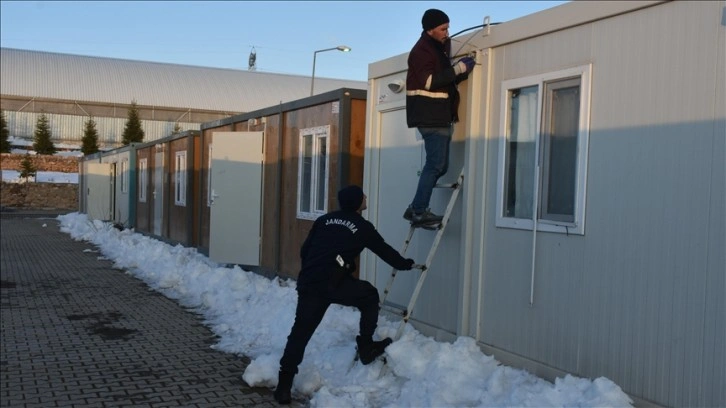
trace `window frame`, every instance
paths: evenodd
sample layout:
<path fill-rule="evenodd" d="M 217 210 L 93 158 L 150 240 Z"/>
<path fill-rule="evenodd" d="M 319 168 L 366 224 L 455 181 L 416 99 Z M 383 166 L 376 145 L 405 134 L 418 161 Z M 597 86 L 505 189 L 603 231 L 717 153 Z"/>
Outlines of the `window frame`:
<path fill-rule="evenodd" d="M 212 162 L 213 164 L 212 156 L 213 150 L 213 146 L 211 143 L 208 145 L 207 176 L 207 207 L 212 207 Z"/>
<path fill-rule="evenodd" d="M 299 130 L 298 147 L 298 182 L 297 201 L 296 210 L 298 219 L 314 220 L 328 212 L 328 189 L 330 170 L 330 125 L 307 128 Z M 309 135 L 312 139 L 312 149 L 311 156 L 312 160 L 310 172 L 310 190 L 308 195 L 310 202 L 304 203 L 303 190 L 304 181 L 305 174 L 304 170 L 305 162 L 304 158 L 305 152 L 305 137 Z M 325 156 L 324 161 L 320 159 L 320 144 L 321 140 L 325 140 Z M 324 166 L 324 186 L 321 187 L 319 181 L 320 172 L 321 161 Z M 305 212 L 302 208 L 303 204 L 309 205 L 310 210 Z M 320 204 L 321 197 L 322 192 L 322 201 Z M 319 208 L 321 203 L 322 209 Z"/>
<path fill-rule="evenodd" d="M 552 72 L 502 81 L 501 90 L 500 121 L 499 130 L 501 134 L 498 154 L 497 209 L 495 225 L 499 227 L 528 230 L 535 228 L 539 231 L 583 235 L 585 231 L 585 217 L 588 149 L 590 128 L 591 84 L 591 65 L 589 64 Z M 573 221 L 569 222 L 560 220 L 543 218 L 543 200 L 548 189 L 543 180 L 546 173 L 546 164 L 542 156 L 546 135 L 543 128 L 544 115 L 551 112 L 551 106 L 544 107 L 546 85 L 549 83 L 563 81 L 571 78 L 579 78 L 580 88 L 575 172 L 574 206 Z M 509 101 L 510 91 L 537 85 L 537 95 L 535 149 L 535 161 L 534 166 L 537 171 L 534 176 L 535 184 L 537 222 L 535 226 L 532 218 L 517 218 L 504 216 L 505 184 L 507 162 L 506 157 L 509 138 L 510 121 L 510 108 Z"/>
<path fill-rule="evenodd" d="M 148 176 L 148 158 L 140 158 L 138 171 L 139 177 L 139 193 L 138 198 L 139 202 L 147 202 Z"/>
<path fill-rule="evenodd" d="M 175 205 L 185 207 L 186 205 L 187 177 L 186 179 L 187 169 L 187 151 L 184 150 L 175 152 L 174 171 L 174 189 Z"/>
<path fill-rule="evenodd" d="M 121 192 L 124 193 L 128 193 L 128 187 L 129 181 L 128 183 L 129 171 L 129 159 L 125 158 L 121 160 Z"/>

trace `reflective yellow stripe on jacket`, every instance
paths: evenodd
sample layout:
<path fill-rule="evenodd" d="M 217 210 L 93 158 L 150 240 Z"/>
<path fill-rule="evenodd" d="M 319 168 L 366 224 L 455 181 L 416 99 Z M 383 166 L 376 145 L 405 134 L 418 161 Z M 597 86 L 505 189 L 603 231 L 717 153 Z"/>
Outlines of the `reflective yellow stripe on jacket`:
<path fill-rule="evenodd" d="M 409 90 L 406 92 L 407 96 L 423 96 L 431 98 L 435 98 L 444 99 L 448 98 L 449 96 L 447 92 L 432 92 L 425 90 Z"/>

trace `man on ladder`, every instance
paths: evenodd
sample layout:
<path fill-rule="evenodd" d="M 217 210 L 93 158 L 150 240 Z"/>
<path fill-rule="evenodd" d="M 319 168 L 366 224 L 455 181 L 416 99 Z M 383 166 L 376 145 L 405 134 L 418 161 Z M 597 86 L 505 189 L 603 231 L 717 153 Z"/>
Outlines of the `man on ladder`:
<path fill-rule="evenodd" d="M 409 128 L 417 128 L 422 136 L 426 153 L 426 160 L 420 175 L 416 193 L 412 202 L 404 213 L 403 218 L 412 223 L 401 253 L 404 257 L 416 228 L 422 228 L 437 231 L 425 263 L 421 265 L 413 265 L 414 269 L 421 269 L 421 274 L 406 308 L 398 311 L 402 314 L 403 320 L 393 340 L 398 340 L 402 334 L 404 326 L 408 322 L 443 234 L 463 183 L 464 175 L 463 170 L 455 182 L 449 185 L 437 185 L 437 181 L 448 171 L 449 161 L 449 150 L 453 132 L 453 124 L 458 121 L 459 92 L 456 85 L 466 79 L 475 66 L 475 60 L 470 57 L 463 57 L 452 66 L 450 61 L 451 55 L 451 40 L 449 36 L 449 18 L 443 11 L 436 9 L 428 9 L 422 17 L 423 31 L 420 38 L 409 53 L 406 86 L 407 90 L 406 101 L 407 124 Z M 452 188 L 453 192 L 443 216 L 432 213 L 428 208 L 434 186 Z M 386 306 L 386 298 L 390 293 L 396 274 L 395 266 L 385 289 L 381 305 Z"/>
<path fill-rule="evenodd" d="M 449 162 L 449 149 L 453 132 L 453 123 L 458 121 L 459 94 L 457 84 L 466 79 L 476 64 L 472 57 L 464 57 L 452 66 L 450 62 L 451 40 L 448 33 L 449 25 L 449 18 L 443 11 L 436 9 L 428 9 L 422 17 L 423 31 L 420 38 L 409 53 L 408 62 L 406 104 L 407 124 L 409 128 L 417 128 L 423 137 L 426 154 L 426 161 L 420 176 L 416 193 L 412 202 L 404 213 L 403 218 L 411 222 L 413 226 L 434 228 L 440 224 L 443 217 L 432 213 L 428 207 L 434 186 L 440 177 L 447 173 Z"/>

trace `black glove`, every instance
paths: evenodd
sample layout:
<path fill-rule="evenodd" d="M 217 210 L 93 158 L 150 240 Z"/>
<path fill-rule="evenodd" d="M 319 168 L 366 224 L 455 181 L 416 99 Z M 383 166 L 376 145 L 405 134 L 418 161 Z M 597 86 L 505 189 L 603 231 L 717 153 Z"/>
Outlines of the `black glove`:
<path fill-rule="evenodd" d="M 455 71 L 457 75 L 467 73 L 472 71 L 475 65 L 475 60 L 471 57 L 466 56 L 460 59 L 454 66 Z"/>
<path fill-rule="evenodd" d="M 412 269 L 415 262 L 413 259 L 409 258 L 405 261 L 406 267 L 401 270 L 410 270 Z"/>

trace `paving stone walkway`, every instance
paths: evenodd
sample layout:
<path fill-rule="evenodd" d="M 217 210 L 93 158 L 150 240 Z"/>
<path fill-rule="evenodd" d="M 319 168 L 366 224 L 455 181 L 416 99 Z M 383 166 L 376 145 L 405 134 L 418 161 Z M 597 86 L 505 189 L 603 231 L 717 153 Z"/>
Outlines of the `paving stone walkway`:
<path fill-rule="evenodd" d="M 103 259 L 92 244 L 76 241 L 59 230 L 59 221 L 51 214 L 15 213 L 0 216 L 0 407 L 264 407 L 278 407 L 269 388 L 247 386 L 241 378 L 248 360 L 243 357 L 210 349 L 216 342 L 215 335 L 204 325 L 201 317 L 151 289 L 140 280 L 113 267 L 111 262 Z M 292 407 L 305 407 L 306 401 L 294 401 Z"/>

